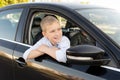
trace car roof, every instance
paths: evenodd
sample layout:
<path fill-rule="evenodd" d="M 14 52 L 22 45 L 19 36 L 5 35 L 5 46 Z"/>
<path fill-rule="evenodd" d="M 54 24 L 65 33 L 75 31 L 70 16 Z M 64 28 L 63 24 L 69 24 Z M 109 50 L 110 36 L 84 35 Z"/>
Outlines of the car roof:
<path fill-rule="evenodd" d="M 35 3 L 36 2 L 32 3 L 22 3 L 9 5 L 3 8 L 8 8 L 12 7 L 10 8 L 24 7 L 36 7 L 42 5 L 47 5 L 45 6 L 49 5 L 47 6 L 53 6 L 64 7 L 76 10 L 77 9 L 85 9 L 98 8 L 103 8 L 105 7 L 94 5 L 84 4 L 80 4 L 72 3 L 74 4 L 68 3 L 52 3 L 48 2 L 50 3 L 47 2 L 43 3 L 39 2 Z"/>

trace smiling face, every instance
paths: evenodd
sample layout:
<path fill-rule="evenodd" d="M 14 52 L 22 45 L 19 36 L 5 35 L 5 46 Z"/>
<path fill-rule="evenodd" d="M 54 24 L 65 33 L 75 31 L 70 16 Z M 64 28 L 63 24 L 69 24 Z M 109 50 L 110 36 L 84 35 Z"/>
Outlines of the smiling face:
<path fill-rule="evenodd" d="M 58 20 L 55 18 L 55 20 L 51 21 L 49 25 L 49 23 L 44 24 L 44 28 L 42 32 L 43 36 L 47 38 L 52 44 L 52 45 L 56 45 L 59 41 L 60 43 L 60 41 L 62 37 L 62 30 Z M 42 25 L 42 27 L 43 27 L 43 26 Z"/>

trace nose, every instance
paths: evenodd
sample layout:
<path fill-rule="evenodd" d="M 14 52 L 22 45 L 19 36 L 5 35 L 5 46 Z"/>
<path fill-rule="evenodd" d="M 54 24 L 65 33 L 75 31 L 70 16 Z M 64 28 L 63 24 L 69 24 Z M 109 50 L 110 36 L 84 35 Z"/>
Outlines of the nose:
<path fill-rule="evenodd" d="M 59 35 L 60 33 L 57 29 L 55 32 L 56 35 Z"/>

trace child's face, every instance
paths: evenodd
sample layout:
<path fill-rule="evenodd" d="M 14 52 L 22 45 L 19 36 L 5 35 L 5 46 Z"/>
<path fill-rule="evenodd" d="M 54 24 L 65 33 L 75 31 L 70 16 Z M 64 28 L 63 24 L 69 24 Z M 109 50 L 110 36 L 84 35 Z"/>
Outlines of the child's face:
<path fill-rule="evenodd" d="M 45 31 L 43 31 L 43 35 L 47 38 L 49 38 L 47 39 L 51 41 L 50 42 L 54 45 L 56 45 L 59 41 L 60 43 L 60 41 L 62 37 L 62 30 L 59 23 L 55 22 L 51 25 L 49 25 L 45 27 Z"/>

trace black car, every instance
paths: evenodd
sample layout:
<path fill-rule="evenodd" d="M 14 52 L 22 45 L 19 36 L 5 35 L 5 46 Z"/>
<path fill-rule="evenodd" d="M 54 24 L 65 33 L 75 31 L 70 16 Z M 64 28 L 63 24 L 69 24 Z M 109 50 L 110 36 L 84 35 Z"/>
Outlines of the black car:
<path fill-rule="evenodd" d="M 120 78 L 120 25 L 119 20 L 120 22 L 120 12 L 116 10 L 98 6 L 90 5 L 71 4 L 59 3 L 26 3 L 22 4 L 17 4 L 4 7 L 0 9 L 0 80 L 55 80 L 84 80 L 82 79 L 89 80 L 112 80 L 114 79 L 119 80 Z M 45 17 L 45 16 L 49 15 L 56 16 L 59 20 L 62 28 L 63 34 L 69 38 L 71 43 L 71 47 L 66 51 L 67 57 L 67 62 L 65 63 L 58 62 L 47 55 L 40 56 L 34 59 L 33 59 L 26 61 L 22 58 L 24 52 L 38 41 L 42 36 L 41 32 L 40 23 L 41 19 Z"/>

